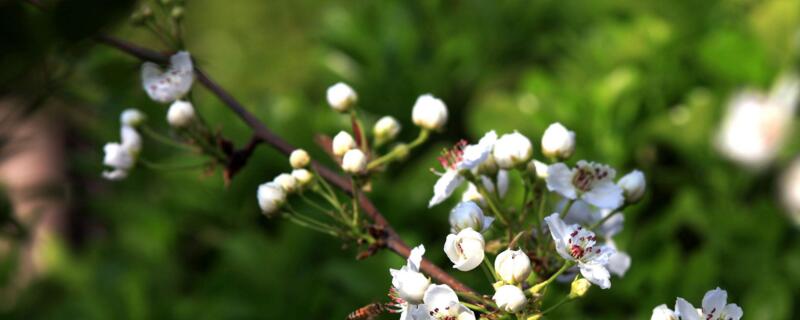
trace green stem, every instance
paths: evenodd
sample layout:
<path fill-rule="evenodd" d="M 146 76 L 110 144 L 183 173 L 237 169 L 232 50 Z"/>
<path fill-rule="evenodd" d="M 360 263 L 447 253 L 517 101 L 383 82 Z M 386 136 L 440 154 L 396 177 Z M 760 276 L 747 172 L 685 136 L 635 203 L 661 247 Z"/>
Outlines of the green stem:
<path fill-rule="evenodd" d="M 414 148 L 420 145 L 426 141 L 429 136 L 429 131 L 423 128 L 417 138 L 406 146 L 408 149 L 404 150 L 397 148 L 392 150 L 386 154 L 372 161 L 368 164 L 367 169 L 370 170 L 378 167 L 394 160 L 398 157 L 403 153 L 408 153 Z"/>
<path fill-rule="evenodd" d="M 546 287 L 551 283 L 560 275 L 573 265 L 573 261 L 565 261 L 564 265 L 555 273 L 549 278 L 541 283 L 537 284 L 530 289 L 529 288 L 530 293 L 534 294 L 539 292 L 542 289 Z"/>
<path fill-rule="evenodd" d="M 560 214 L 560 218 L 563 219 L 565 218 L 575 201 L 574 199 L 569 199 L 567 203 L 562 209 L 562 210 Z"/>
<path fill-rule="evenodd" d="M 357 182 L 356 178 L 351 178 L 352 193 L 352 207 L 353 211 L 352 224 L 354 227 L 358 227 L 359 211 L 359 205 L 358 207 L 359 199 L 359 186 Z"/>
<path fill-rule="evenodd" d="M 588 228 L 589 230 L 594 231 L 594 229 L 595 229 L 600 226 L 608 220 L 613 216 L 620 212 L 621 211 L 615 211 L 608 214 L 600 220 L 595 223 Z"/>
<path fill-rule="evenodd" d="M 474 304 L 466 302 L 461 301 L 460 303 L 465 306 L 473 310 L 478 311 L 482 313 L 486 314 L 490 313 L 487 309 L 481 306 Z"/>
<path fill-rule="evenodd" d="M 147 125 L 143 125 L 139 127 L 143 133 L 152 139 L 161 143 L 167 145 L 182 149 L 188 151 L 197 152 L 198 150 L 192 147 L 177 141 L 154 130 Z"/>
<path fill-rule="evenodd" d="M 211 163 L 207 162 L 187 164 L 168 164 L 158 163 L 152 162 L 140 157 L 136 160 L 140 163 L 145 167 L 149 169 L 156 170 L 185 170 L 194 169 L 207 166 Z"/>
<path fill-rule="evenodd" d="M 498 275 L 496 271 L 491 263 L 488 259 L 488 257 L 484 256 L 483 263 L 484 266 L 488 271 L 491 275 L 491 278 L 495 280 L 492 281 L 499 281 L 501 280 Z"/>
<path fill-rule="evenodd" d="M 550 307 L 542 312 L 540 313 L 543 315 L 553 311 L 564 304 L 573 300 L 574 299 L 568 298 L 570 297 L 566 297 L 564 298 L 554 305 Z"/>

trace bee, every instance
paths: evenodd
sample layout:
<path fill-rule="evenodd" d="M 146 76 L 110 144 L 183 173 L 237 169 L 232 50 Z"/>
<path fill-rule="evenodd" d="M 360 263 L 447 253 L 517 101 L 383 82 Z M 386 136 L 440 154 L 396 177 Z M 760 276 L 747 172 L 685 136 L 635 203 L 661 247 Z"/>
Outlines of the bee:
<path fill-rule="evenodd" d="M 356 310 L 351 313 L 347 316 L 346 320 L 369 320 L 375 318 L 382 313 L 388 310 L 384 304 L 380 303 L 372 303 Z"/>

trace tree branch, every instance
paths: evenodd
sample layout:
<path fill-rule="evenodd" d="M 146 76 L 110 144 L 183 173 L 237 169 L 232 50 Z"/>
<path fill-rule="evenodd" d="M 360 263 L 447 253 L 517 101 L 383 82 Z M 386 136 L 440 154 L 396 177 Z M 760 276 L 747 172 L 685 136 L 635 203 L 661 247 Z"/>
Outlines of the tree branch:
<path fill-rule="evenodd" d="M 199 68 L 195 67 L 197 80 L 205 86 L 233 111 L 254 131 L 254 135 L 281 152 L 287 156 L 296 148 L 271 131 L 232 96 Z M 386 243 L 387 248 L 405 258 L 409 256 L 411 249 L 400 237 L 381 213 L 365 195 L 359 194 L 359 203 L 363 210 L 372 220 L 378 226 L 382 227 L 387 234 Z M 96 37 L 98 42 L 115 48 L 141 60 L 163 63 L 168 62 L 169 56 L 107 35 L 100 35 Z M 448 285 L 456 291 L 476 292 L 438 267 L 428 260 L 423 258 L 421 265 L 421 270 L 440 282 Z M 343 191 L 353 194 L 352 186 L 349 179 L 312 160 L 312 166 L 322 177 Z"/>

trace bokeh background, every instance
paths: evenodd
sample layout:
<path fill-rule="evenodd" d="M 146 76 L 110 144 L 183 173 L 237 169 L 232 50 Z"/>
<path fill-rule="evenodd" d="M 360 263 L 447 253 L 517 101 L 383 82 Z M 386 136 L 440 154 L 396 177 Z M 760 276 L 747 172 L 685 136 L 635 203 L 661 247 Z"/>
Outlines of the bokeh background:
<path fill-rule="evenodd" d="M 450 266 L 441 249 L 448 229 L 447 214 L 455 200 L 431 209 L 425 208 L 436 177 L 429 172 L 440 149 L 462 138 L 475 139 L 491 128 L 503 132 L 518 130 L 537 142 L 547 125 L 557 120 L 577 132 L 577 159 L 591 159 L 611 164 L 623 173 L 638 167 L 648 176 L 648 191 L 644 201 L 626 212 L 626 226 L 616 243 L 634 258 L 626 277 L 614 279 L 611 290 L 592 289 L 588 297 L 560 309 L 553 319 L 646 319 L 657 304 L 673 305 L 677 295 L 699 304 L 704 292 L 717 286 L 728 289 L 730 300 L 742 306 L 748 319 L 800 319 L 800 233 L 778 200 L 780 174 L 800 151 L 796 128 L 769 167 L 752 171 L 722 157 L 712 145 L 730 95 L 745 87 L 767 90 L 779 75 L 797 69 L 800 44 L 800 2 L 794 0 L 566 1 L 445 1 L 335 1 L 189 0 L 185 9 L 186 44 L 198 63 L 272 129 L 321 160 L 327 157 L 311 140 L 317 133 L 332 134 L 348 127 L 347 119 L 331 111 L 325 103 L 324 90 L 332 83 L 345 80 L 359 92 L 359 108 L 371 119 L 390 114 L 406 126 L 400 137 L 408 141 L 417 134 L 410 122 L 410 109 L 418 94 L 430 92 L 446 101 L 451 115 L 446 132 L 434 136 L 415 156 L 376 179 L 370 196 L 409 244 L 425 243 L 429 258 L 443 268 Z M 154 48 L 160 48 L 156 38 L 126 22 L 137 3 L 91 0 L 87 1 L 46 1 L 59 9 L 43 12 L 22 1 L 0 1 L 0 69 L 3 97 L 20 97 L 33 103 L 17 103 L 31 114 L 50 114 L 60 130 L 54 139 L 61 147 L 62 185 L 48 195 L 62 200 L 64 216 L 55 237 L 38 247 L 42 270 L 27 285 L 2 292 L 2 319 L 341 319 L 361 305 L 384 300 L 390 283 L 389 268 L 403 265 L 403 260 L 387 251 L 356 263 L 356 251 L 335 239 L 260 214 L 254 197 L 257 185 L 290 168 L 285 158 L 269 148 L 259 147 L 247 167 L 225 188 L 219 170 L 156 171 L 138 167 L 126 181 L 102 181 L 102 144 L 118 138 L 120 111 L 133 106 L 146 112 L 150 125 L 166 133 L 165 107 L 149 100 L 139 84 L 139 61 L 88 39 L 97 29 Z M 249 139 L 249 129 L 212 95 L 197 85 L 195 105 L 212 126 L 241 145 Z M 5 235 L 0 266 L 0 284 L 11 288 L 18 276 L 22 241 Z M 192 156 L 146 139 L 142 157 L 159 162 L 193 161 Z M 491 291 L 479 272 L 455 275 L 483 292 Z M 3 216 L 12 214 L 11 202 L 4 195 Z"/>

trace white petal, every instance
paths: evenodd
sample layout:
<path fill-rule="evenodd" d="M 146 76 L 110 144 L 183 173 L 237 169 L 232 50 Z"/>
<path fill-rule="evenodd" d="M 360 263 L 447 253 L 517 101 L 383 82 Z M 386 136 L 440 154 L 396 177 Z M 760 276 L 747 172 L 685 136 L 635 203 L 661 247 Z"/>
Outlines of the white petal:
<path fill-rule="evenodd" d="M 466 258 L 461 260 L 454 263 L 454 268 L 455 268 L 461 271 L 470 271 L 474 269 L 479 266 L 482 262 L 484 258 L 484 245 L 482 242 L 474 241 L 462 241 L 461 245 L 463 252 L 467 253 Z"/>
<path fill-rule="evenodd" d="M 121 180 L 127 177 L 128 173 L 128 171 L 126 170 L 120 169 L 116 169 L 112 171 L 103 171 L 102 176 L 106 179 L 112 181 L 116 181 Z"/>
<path fill-rule="evenodd" d="M 407 261 L 407 265 L 411 270 L 415 271 L 419 271 L 421 261 L 423 254 L 424 256 L 425 250 L 424 245 L 419 245 L 411 250 L 410 254 Z"/>
<path fill-rule="evenodd" d="M 495 219 L 494 217 L 486 216 L 484 216 L 483 221 L 483 227 L 481 231 L 482 232 L 488 230 Z"/>
<path fill-rule="evenodd" d="M 607 267 L 610 272 L 618 276 L 622 277 L 626 272 L 629 268 L 631 264 L 631 257 L 627 253 L 618 251 L 612 255 L 609 259 Z"/>
<path fill-rule="evenodd" d="M 607 289 L 611 287 L 610 279 L 610 275 L 606 267 L 601 264 L 595 263 L 588 263 L 586 264 L 579 264 L 579 268 L 582 275 L 588 280 L 603 289 Z"/>
<path fill-rule="evenodd" d="M 498 171 L 497 178 L 497 191 L 500 198 L 504 198 L 507 193 L 509 186 L 509 172 L 506 170 L 501 169 Z"/>
<path fill-rule="evenodd" d="M 429 208 L 434 206 L 442 202 L 451 196 L 454 190 L 460 185 L 464 182 L 464 178 L 457 173 L 459 172 L 452 170 L 447 170 L 437 181 L 434 186 L 434 195 L 431 199 L 429 203 Z"/>
<path fill-rule="evenodd" d="M 571 199 L 577 199 L 577 194 L 576 189 L 572 183 L 573 175 L 573 171 L 563 163 L 556 163 L 548 167 L 547 175 L 546 179 L 548 190 L 556 192 L 565 197 Z"/>
<path fill-rule="evenodd" d="M 614 183 L 609 179 L 599 181 L 592 187 L 593 188 L 582 195 L 582 199 L 588 203 L 600 208 L 609 209 L 614 209 L 619 207 L 624 202 L 623 189 Z"/>
<path fill-rule="evenodd" d="M 497 135 L 494 131 L 490 131 L 481 138 L 477 144 L 465 146 L 461 162 L 458 163 L 457 170 L 467 170 L 475 168 L 487 159 L 491 153 L 495 142 L 497 139 Z"/>
<path fill-rule="evenodd" d="M 727 304 L 723 310 L 723 314 L 725 315 L 725 320 L 740 320 L 743 315 L 743 312 L 742 308 L 735 304 Z"/>
<path fill-rule="evenodd" d="M 430 309 L 439 308 L 444 308 L 448 307 L 452 305 L 458 304 L 458 298 L 455 292 L 447 285 L 430 285 L 426 291 L 424 295 L 423 300 L 424 304 Z"/>
<path fill-rule="evenodd" d="M 653 309 L 652 314 L 650 320 L 679 320 L 678 316 L 670 309 L 664 304 L 662 304 Z"/>
<path fill-rule="evenodd" d="M 727 302 L 727 292 L 719 288 L 708 291 L 704 296 L 702 301 L 703 313 L 707 315 L 713 315 L 717 316 L 721 313 Z"/>
<path fill-rule="evenodd" d="M 689 302 L 682 298 L 678 297 L 676 303 L 675 309 L 680 316 L 682 320 L 700 320 L 700 316 L 695 308 Z"/>
<path fill-rule="evenodd" d="M 549 216 L 545 218 L 545 223 L 546 222 L 550 231 L 552 237 L 553 237 L 557 252 L 565 259 L 574 260 L 574 258 L 570 256 L 566 249 L 566 240 L 569 236 L 567 230 L 567 225 L 560 218 L 558 213 L 554 213 Z"/>

